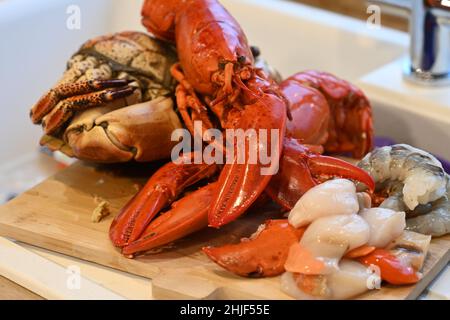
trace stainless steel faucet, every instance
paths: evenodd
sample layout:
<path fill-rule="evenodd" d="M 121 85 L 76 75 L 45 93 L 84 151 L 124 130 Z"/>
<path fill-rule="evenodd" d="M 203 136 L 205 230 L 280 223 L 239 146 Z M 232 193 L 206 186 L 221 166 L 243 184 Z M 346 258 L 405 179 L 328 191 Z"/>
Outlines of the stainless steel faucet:
<path fill-rule="evenodd" d="M 370 3 L 378 4 L 382 7 L 387 6 L 409 13 L 410 20 L 409 27 L 411 39 L 410 50 L 410 57 L 405 67 L 405 78 L 419 84 L 432 85 L 450 85 L 450 0 L 369 0 Z"/>

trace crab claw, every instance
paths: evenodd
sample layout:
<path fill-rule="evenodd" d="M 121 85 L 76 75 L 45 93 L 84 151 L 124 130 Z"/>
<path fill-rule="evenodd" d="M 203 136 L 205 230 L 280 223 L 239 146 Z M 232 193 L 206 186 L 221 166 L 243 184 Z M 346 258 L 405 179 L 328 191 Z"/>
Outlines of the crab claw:
<path fill-rule="evenodd" d="M 161 246 L 170 243 L 187 235 L 207 227 L 208 223 L 208 217 L 207 213 L 216 187 L 216 183 L 212 183 L 184 197 L 173 204 L 171 209 L 158 217 L 147 227 L 140 238 L 130 243 L 122 249 L 122 253 L 127 256 L 132 256 L 137 253 L 147 251 Z"/>
<path fill-rule="evenodd" d="M 277 175 L 272 178 L 267 188 L 267 192 L 273 200 L 288 210 L 292 209 L 296 203 L 304 193 L 325 179 L 331 177 L 338 177 L 356 180 L 363 183 L 372 191 L 374 191 L 375 183 L 369 174 L 365 171 L 345 161 L 333 157 L 325 156 L 311 152 L 307 147 L 299 143 L 297 140 L 286 138 L 284 141 L 283 155 L 280 161 L 280 169 Z"/>
<path fill-rule="evenodd" d="M 123 247 L 139 238 L 155 216 L 163 209 L 172 203 L 184 190 L 184 189 L 205 178 L 210 178 L 216 171 L 218 167 L 214 164 L 193 164 L 191 160 L 194 156 L 193 152 L 182 156 L 180 160 L 185 162 L 178 164 L 171 162 L 162 167 L 151 177 L 147 183 L 126 205 L 112 223 L 109 234 L 114 246 Z"/>
<path fill-rule="evenodd" d="M 100 90 L 111 88 L 123 87 L 128 85 L 129 80 L 115 79 L 113 80 L 91 80 L 82 82 L 63 84 L 57 86 L 49 91 L 44 95 L 40 99 L 33 107 L 30 112 L 30 116 L 34 124 L 40 123 L 44 117 L 46 115 L 63 99 L 79 95 L 88 94 Z"/>
<path fill-rule="evenodd" d="M 180 120 L 174 111 L 172 99 L 167 97 L 159 97 L 153 100 L 116 109 L 112 106 L 108 105 L 87 110 L 75 116 L 65 131 L 64 138 L 73 155 L 83 160 L 109 163 L 114 162 L 124 162 L 134 160 L 144 162 L 170 158 L 171 151 L 177 142 L 172 142 L 170 138 L 173 131 L 182 127 Z"/>
<path fill-rule="evenodd" d="M 254 235 L 249 239 L 244 239 L 238 244 L 227 245 L 220 247 L 204 247 L 202 250 L 210 259 L 222 267 L 231 272 L 238 275 L 248 277 L 265 277 L 276 276 L 284 272 L 284 265 L 288 256 L 289 249 L 293 244 L 298 243 L 304 232 L 305 228 L 297 229 L 290 225 L 286 219 L 280 220 L 270 220 L 260 226 Z"/>
<path fill-rule="evenodd" d="M 237 141 L 233 139 L 233 145 L 227 148 L 227 158 L 232 151 L 234 158 L 224 166 L 218 181 L 218 190 L 213 200 L 209 214 L 209 226 L 218 228 L 234 220 L 246 211 L 265 189 L 272 176 L 278 169 L 278 165 L 286 123 L 286 104 L 282 99 L 273 94 L 263 94 L 252 104 L 244 105 L 243 110 L 235 111 L 230 122 L 234 124 L 233 128 L 236 135 L 240 132 L 244 135 L 245 140 Z M 261 155 L 265 155 L 269 158 L 268 165 L 263 163 Z"/>

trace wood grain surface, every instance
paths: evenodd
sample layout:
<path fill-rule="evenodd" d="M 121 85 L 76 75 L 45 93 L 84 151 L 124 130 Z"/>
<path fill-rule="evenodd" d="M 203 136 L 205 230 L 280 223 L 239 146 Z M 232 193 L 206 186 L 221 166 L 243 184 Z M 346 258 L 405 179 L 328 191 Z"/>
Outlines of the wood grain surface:
<path fill-rule="evenodd" d="M 0 277 L 0 300 L 43 300 L 43 298 L 26 289 L 3 277 Z"/>
<path fill-rule="evenodd" d="M 260 209 L 248 213 L 241 219 L 219 230 L 204 230 L 188 237 L 158 253 L 149 254 L 133 259 L 124 258 L 111 244 L 108 237 L 108 231 L 113 215 L 108 217 L 99 223 L 92 223 L 90 219 L 92 211 L 96 206 L 95 198 L 100 197 L 110 202 L 113 214 L 117 214 L 119 210 L 135 193 L 137 189 L 136 184 L 141 185 L 146 179 L 140 175 L 145 171 L 149 176 L 154 169 L 147 166 L 131 167 L 97 166 L 77 163 L 43 182 L 0 208 L 0 236 L 6 236 L 26 243 L 153 279 L 153 296 L 159 299 L 194 298 L 205 299 L 210 298 L 225 299 L 230 298 L 241 299 L 289 299 L 280 290 L 280 278 L 254 279 L 247 279 L 234 276 L 209 261 L 200 250 L 204 245 L 217 245 L 239 241 L 241 237 L 249 236 L 266 219 L 280 216 L 273 208 Z M 450 237 L 433 240 L 424 270 L 425 276 L 418 285 L 402 287 L 384 287 L 380 290 L 371 292 L 360 298 L 373 299 L 415 299 L 428 284 L 447 263 L 449 258 Z"/>

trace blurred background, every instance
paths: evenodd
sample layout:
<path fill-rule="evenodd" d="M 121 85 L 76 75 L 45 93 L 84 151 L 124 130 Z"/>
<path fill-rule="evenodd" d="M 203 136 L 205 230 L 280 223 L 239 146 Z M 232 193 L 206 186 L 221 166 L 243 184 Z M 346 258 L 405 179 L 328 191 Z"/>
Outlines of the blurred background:
<path fill-rule="evenodd" d="M 363 20 L 366 20 L 368 15 L 367 10 L 368 5 L 366 0 L 291 0 L 291 1 L 308 5 L 327 10 L 348 16 Z M 382 25 L 388 27 L 404 31 L 408 31 L 408 17 L 397 10 L 390 9 L 392 11 L 383 12 L 381 21 Z"/>

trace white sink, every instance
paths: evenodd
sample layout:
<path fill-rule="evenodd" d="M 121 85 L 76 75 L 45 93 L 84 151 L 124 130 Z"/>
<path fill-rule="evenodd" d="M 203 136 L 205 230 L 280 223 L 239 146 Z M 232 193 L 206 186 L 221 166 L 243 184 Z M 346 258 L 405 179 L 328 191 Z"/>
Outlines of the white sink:
<path fill-rule="evenodd" d="M 326 70 L 351 80 L 356 79 L 379 67 L 392 61 L 406 52 L 407 37 L 404 33 L 386 29 L 370 29 L 361 21 L 299 4 L 281 0 L 220 0 L 237 20 L 245 31 L 251 45 L 255 45 L 260 48 L 264 57 L 278 70 L 286 77 L 296 72 L 308 69 L 317 69 Z M 111 0 L 112 14 L 108 22 L 111 31 L 118 31 L 128 29 L 143 30 L 140 19 L 141 0 L 129 0 L 125 3 L 118 0 Z"/>
<path fill-rule="evenodd" d="M 371 71 L 392 61 L 405 52 L 407 37 L 404 33 L 386 29 L 370 29 L 364 22 L 300 4 L 284 1 L 262 0 L 226 0 L 222 1 L 239 22 L 245 31 L 250 43 L 259 46 L 265 58 L 286 77 L 296 72 L 308 69 L 315 69 L 327 71 L 349 80 L 355 80 Z"/>
<path fill-rule="evenodd" d="M 401 142 L 411 144 L 440 156 L 450 161 L 450 87 L 424 87 L 404 81 L 402 74 L 402 68 L 406 59 L 403 57 L 362 77 L 358 82 L 369 97 L 373 105 L 375 120 L 375 130 L 378 135 L 392 137 Z"/>

